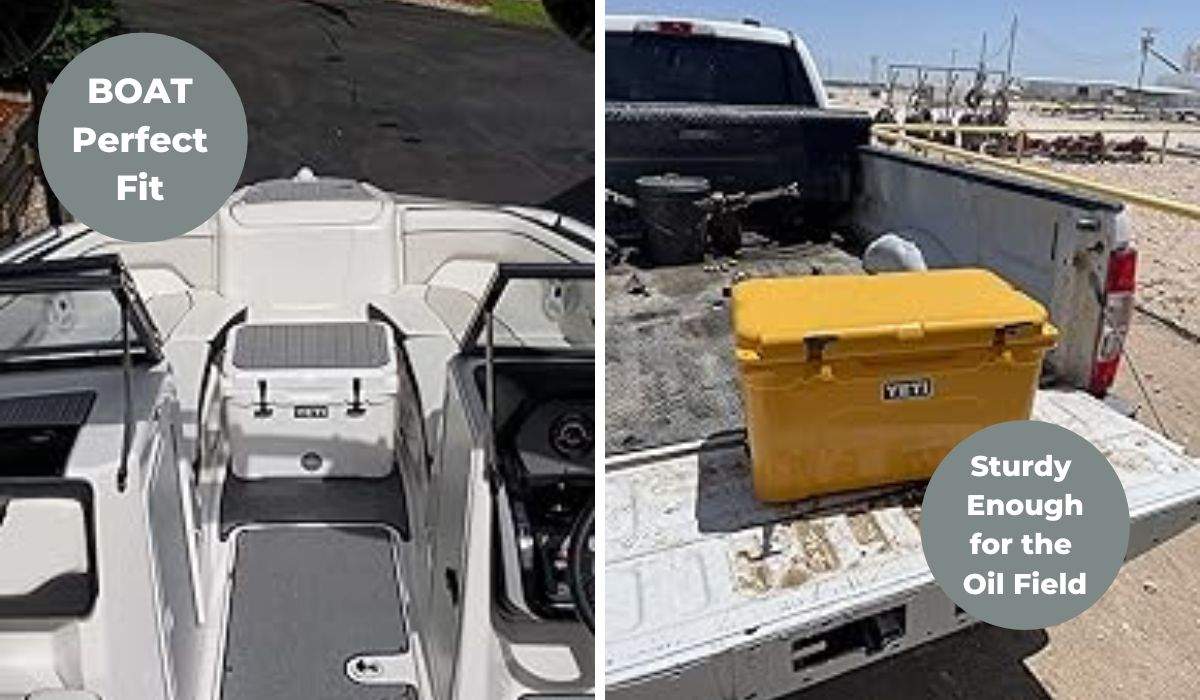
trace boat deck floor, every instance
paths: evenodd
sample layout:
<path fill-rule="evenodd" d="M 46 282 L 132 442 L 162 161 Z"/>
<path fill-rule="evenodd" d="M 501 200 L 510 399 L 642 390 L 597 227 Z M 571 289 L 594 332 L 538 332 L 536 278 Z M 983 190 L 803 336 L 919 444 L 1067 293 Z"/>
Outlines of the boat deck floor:
<path fill-rule="evenodd" d="M 392 657 L 409 652 L 409 636 L 401 594 L 393 532 L 384 526 L 273 525 L 244 528 L 236 532 L 236 553 L 220 695 L 223 700 L 408 700 L 417 698 L 416 688 L 403 682 L 361 684 L 348 676 L 348 664 L 360 655 Z"/>

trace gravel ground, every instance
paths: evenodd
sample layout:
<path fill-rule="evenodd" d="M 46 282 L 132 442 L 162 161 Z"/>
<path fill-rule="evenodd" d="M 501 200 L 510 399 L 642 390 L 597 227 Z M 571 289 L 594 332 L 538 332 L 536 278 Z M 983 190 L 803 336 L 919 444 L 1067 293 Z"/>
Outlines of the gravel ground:
<path fill-rule="evenodd" d="M 1017 109 L 1010 117 L 1009 124 L 1028 128 L 1093 127 L 1099 130 L 1114 128 L 1130 128 L 1169 129 L 1168 146 L 1200 147 L 1200 126 L 1193 122 L 1185 123 L 1155 120 L 1135 120 L 1109 117 L 1103 120 L 1047 115 L 1031 111 L 1022 105 L 1018 105 Z M 1145 134 L 1149 143 L 1156 146 L 1160 144 L 1161 134 Z M 1136 135 L 1131 133 L 1113 135 L 1123 139 Z"/>
<path fill-rule="evenodd" d="M 1200 346 L 1179 334 L 1173 328 L 1139 312 L 1135 317 L 1126 346 L 1126 353 L 1113 393 L 1138 405 L 1137 419 L 1184 445 L 1190 455 L 1200 456 L 1200 378 L 1195 370 L 1200 366 Z"/>

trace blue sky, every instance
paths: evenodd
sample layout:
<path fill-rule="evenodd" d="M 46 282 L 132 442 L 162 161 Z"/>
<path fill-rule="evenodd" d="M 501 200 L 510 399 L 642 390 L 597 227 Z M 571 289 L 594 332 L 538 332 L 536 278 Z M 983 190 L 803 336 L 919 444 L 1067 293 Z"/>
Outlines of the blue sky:
<path fill-rule="evenodd" d="M 607 0 L 608 13 L 659 12 L 680 15 L 729 19 L 753 17 L 769 24 L 793 29 L 806 40 L 823 73 L 839 77 L 867 78 L 872 54 L 880 55 L 880 66 L 893 62 L 919 62 L 947 64 L 955 51 L 960 65 L 977 63 L 984 31 L 988 36 L 989 67 L 1003 68 L 1010 22 L 1015 13 L 1019 18 L 1015 58 L 1016 75 L 1119 79 L 1131 82 L 1137 79 L 1141 27 L 1158 28 L 1156 48 L 1178 63 L 1187 44 L 1200 39 L 1200 5 L 1194 0 L 1140 0 L 1136 2 L 1088 2 L 1081 0 L 974 2 L 970 0 L 920 0 L 877 2 L 847 0 L 835 3 L 798 0 Z M 1169 69 L 1151 59 L 1147 69 L 1148 81 Z"/>

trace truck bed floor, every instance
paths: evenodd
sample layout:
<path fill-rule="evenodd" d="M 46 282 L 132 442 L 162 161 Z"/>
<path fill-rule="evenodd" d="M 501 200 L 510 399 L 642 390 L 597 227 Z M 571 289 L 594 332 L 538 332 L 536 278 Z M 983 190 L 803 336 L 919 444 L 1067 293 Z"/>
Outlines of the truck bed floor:
<path fill-rule="evenodd" d="M 715 435 L 739 428 L 743 422 L 726 291 L 738 275 L 765 276 L 862 273 L 860 259 L 831 243 L 811 243 L 781 246 L 759 239 L 748 242 L 736 261 L 724 260 L 705 265 L 643 269 L 622 265 L 609 270 L 606 279 L 606 446 L 608 455 Z"/>

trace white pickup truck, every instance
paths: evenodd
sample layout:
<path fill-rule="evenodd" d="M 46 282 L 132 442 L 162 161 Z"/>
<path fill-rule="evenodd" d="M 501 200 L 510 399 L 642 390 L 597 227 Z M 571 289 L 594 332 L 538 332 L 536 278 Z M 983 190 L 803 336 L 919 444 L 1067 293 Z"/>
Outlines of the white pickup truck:
<path fill-rule="evenodd" d="M 1102 400 L 1117 370 L 1132 307 L 1136 257 L 1123 206 L 1047 185 L 868 145 L 855 148 L 852 202 L 825 242 L 788 242 L 747 235 L 737 257 L 684 266 L 645 269 L 620 261 L 607 269 L 606 296 L 605 654 L 608 698 L 764 699 L 783 696 L 962 629 L 973 622 L 935 586 L 922 554 L 919 532 L 921 485 L 844 495 L 779 506 L 765 506 L 752 498 L 726 292 L 742 276 L 861 273 L 864 247 L 884 233 L 896 233 L 918 245 L 929 267 L 985 266 L 1046 305 L 1062 338 L 1047 359 L 1033 417 L 1070 428 L 1106 453 L 1126 488 L 1131 515 L 1130 559 L 1184 530 L 1200 517 L 1200 464 L 1167 438 L 1123 415 Z M 704 44 L 761 42 L 806 56 L 801 40 L 788 32 L 715 22 L 652 17 L 621 17 L 608 21 L 608 41 L 652 43 L 660 26 L 674 47 L 689 36 Z M 811 84 L 821 84 L 810 60 L 803 59 Z"/>

